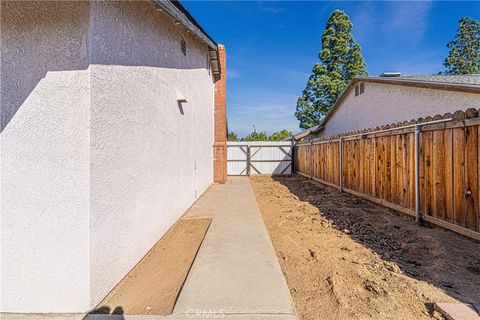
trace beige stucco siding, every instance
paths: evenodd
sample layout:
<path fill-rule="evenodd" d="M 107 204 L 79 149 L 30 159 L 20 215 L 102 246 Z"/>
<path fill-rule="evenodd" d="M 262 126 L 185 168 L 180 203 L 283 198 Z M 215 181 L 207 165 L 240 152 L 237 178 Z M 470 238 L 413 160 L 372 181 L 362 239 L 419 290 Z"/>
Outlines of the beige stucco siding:
<path fill-rule="evenodd" d="M 207 47 L 189 34 L 164 13 L 156 11 L 152 1 L 112 2 L 21 1 L 17 2 L 2 2 L 2 68 L 1 72 L 2 92 L 1 175 L 1 312 L 71 313 L 87 311 L 95 306 L 126 274 L 211 183 L 213 176 L 214 81 L 207 69 Z M 182 35 L 187 43 L 187 56 L 182 53 L 180 43 Z M 176 102 L 180 95 L 189 101 L 181 106 Z"/>
<path fill-rule="evenodd" d="M 422 88 L 411 87 L 396 85 L 373 83 L 365 82 L 365 92 L 355 97 L 355 92 L 352 88 L 345 99 L 341 103 L 328 121 L 325 128 L 319 135 L 325 136 L 388 124 L 439 114 L 480 107 L 480 95 L 478 94 Z"/>

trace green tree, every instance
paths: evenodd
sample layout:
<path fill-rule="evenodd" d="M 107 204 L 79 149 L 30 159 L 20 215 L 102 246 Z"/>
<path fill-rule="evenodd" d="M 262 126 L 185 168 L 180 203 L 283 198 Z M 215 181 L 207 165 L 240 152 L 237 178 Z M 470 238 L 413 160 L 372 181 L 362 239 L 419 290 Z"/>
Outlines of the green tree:
<path fill-rule="evenodd" d="M 447 44 L 447 46 L 450 50 L 448 55 L 443 64 L 447 69 L 445 73 L 448 74 L 469 74 L 480 73 L 480 25 L 479 21 L 468 17 L 463 17 L 459 22 L 459 26 L 455 35 L 455 39 Z"/>
<path fill-rule="evenodd" d="M 228 132 L 227 136 L 227 140 L 230 141 L 239 141 L 238 135 L 232 131 Z"/>
<path fill-rule="evenodd" d="M 280 141 L 292 136 L 292 132 L 286 129 L 283 129 L 283 130 L 273 133 L 269 138 L 270 141 Z"/>
<path fill-rule="evenodd" d="M 300 123 L 300 128 L 307 129 L 318 124 L 332 106 L 341 92 L 345 89 L 348 83 L 354 76 L 361 75 L 367 75 L 365 68 L 365 63 L 362 56 L 360 45 L 356 43 L 352 34 L 352 25 L 347 14 L 340 10 L 335 10 L 327 21 L 326 28 L 322 36 L 322 49 L 318 56 L 320 61 L 313 68 L 312 74 L 309 78 L 302 94 L 298 99 L 295 115 Z"/>
<path fill-rule="evenodd" d="M 245 141 L 267 141 L 268 139 L 266 132 L 258 132 L 254 131 L 240 140 Z"/>

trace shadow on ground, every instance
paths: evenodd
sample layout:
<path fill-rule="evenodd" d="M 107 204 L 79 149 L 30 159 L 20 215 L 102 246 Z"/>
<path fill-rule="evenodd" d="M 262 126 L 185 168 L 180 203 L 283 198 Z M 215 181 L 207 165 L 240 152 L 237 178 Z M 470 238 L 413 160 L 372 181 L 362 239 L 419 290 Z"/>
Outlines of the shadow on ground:
<path fill-rule="evenodd" d="M 332 222 L 333 227 L 348 235 L 352 239 L 363 246 L 372 250 L 385 260 L 395 262 L 404 273 L 413 278 L 427 282 L 443 290 L 451 296 L 463 302 L 470 303 L 480 301 L 480 291 L 478 287 L 480 283 L 480 243 L 476 241 L 443 229 L 431 226 L 421 227 L 417 225 L 413 219 L 389 209 L 352 195 L 345 193 L 298 175 L 291 176 L 273 176 L 274 180 L 285 186 L 303 202 L 307 202 L 319 209 L 320 213 Z M 432 309 L 433 305 L 426 308 Z"/>
<path fill-rule="evenodd" d="M 110 307 L 106 306 L 101 306 L 89 312 L 84 318 L 84 320 L 124 320 L 124 311 L 122 307 L 118 306 L 112 311 Z"/>

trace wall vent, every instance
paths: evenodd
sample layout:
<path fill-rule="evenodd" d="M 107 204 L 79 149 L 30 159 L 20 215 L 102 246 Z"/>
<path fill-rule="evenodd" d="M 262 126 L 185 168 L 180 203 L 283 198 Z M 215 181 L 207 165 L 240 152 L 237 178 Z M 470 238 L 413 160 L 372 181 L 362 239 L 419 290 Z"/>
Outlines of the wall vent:
<path fill-rule="evenodd" d="M 181 49 L 184 55 L 186 56 L 187 47 L 186 42 L 182 37 L 181 42 Z"/>
<path fill-rule="evenodd" d="M 362 81 L 362 83 L 355 85 L 355 96 L 357 96 L 365 92 L 365 85 Z"/>

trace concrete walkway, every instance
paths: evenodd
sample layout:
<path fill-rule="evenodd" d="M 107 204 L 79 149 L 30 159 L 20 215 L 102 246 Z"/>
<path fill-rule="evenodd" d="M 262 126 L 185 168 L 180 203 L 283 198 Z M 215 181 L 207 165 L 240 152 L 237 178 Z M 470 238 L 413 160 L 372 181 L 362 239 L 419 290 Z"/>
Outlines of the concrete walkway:
<path fill-rule="evenodd" d="M 291 297 L 252 190 L 247 177 L 230 177 L 226 185 L 214 185 L 199 199 L 186 215 L 186 217 L 213 216 L 214 218 L 194 262 L 174 308 L 174 315 L 191 314 L 191 312 L 219 313 L 237 319 L 297 319 Z"/>

